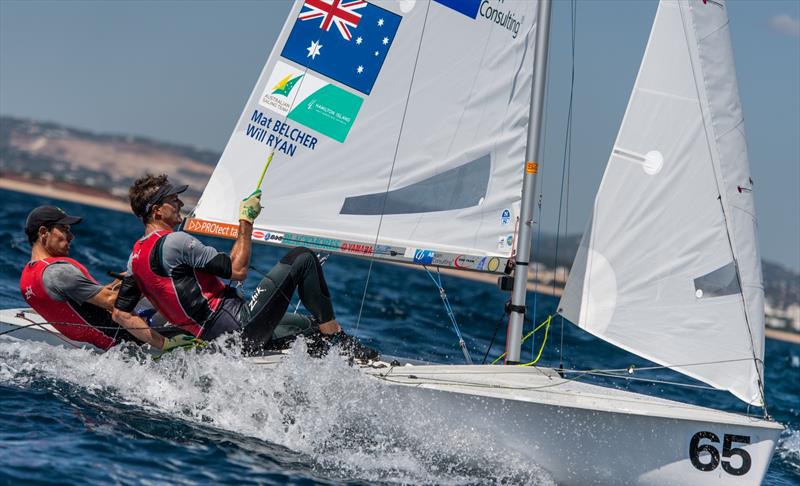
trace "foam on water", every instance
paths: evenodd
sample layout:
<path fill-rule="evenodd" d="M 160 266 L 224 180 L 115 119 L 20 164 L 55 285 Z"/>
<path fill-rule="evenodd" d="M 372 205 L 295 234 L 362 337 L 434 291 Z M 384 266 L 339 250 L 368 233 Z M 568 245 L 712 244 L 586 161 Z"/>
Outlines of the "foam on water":
<path fill-rule="evenodd" d="M 334 479 L 418 483 L 455 484 L 474 483 L 553 484 L 547 474 L 531 463 L 451 420 L 431 413 L 424 401 L 364 375 L 334 353 L 322 359 L 309 358 L 302 341 L 297 342 L 287 357 L 272 370 L 242 359 L 236 347 L 215 352 L 175 352 L 156 362 L 132 349 L 114 349 L 102 355 L 79 349 L 65 349 L 38 343 L 2 340 L 0 344 L 0 383 L 26 387 L 35 380 L 46 378 L 101 395 L 118 403 L 176 417 L 188 421 L 283 446 L 309 458 L 318 474 Z"/>
<path fill-rule="evenodd" d="M 800 474 L 800 432 L 787 427 L 786 431 L 782 435 L 778 442 L 778 446 L 775 453 L 781 458 L 784 463 L 796 473 Z"/>

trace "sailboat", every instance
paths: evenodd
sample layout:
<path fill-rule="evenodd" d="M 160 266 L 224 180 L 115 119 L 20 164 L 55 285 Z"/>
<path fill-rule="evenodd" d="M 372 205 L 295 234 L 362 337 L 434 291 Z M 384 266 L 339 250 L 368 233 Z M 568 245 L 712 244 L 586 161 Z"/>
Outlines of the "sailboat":
<path fill-rule="evenodd" d="M 423 398 L 431 413 L 452 418 L 543 468 L 560 484 L 757 484 L 763 479 L 783 427 L 769 418 L 735 414 L 581 382 L 549 368 L 519 365 L 537 174 L 540 132 L 546 81 L 551 1 L 475 0 L 297 0 L 244 108 L 222 156 L 185 230 L 199 234 L 233 238 L 237 230 L 237 199 L 263 184 L 265 210 L 256 221 L 252 239 L 257 242 L 400 263 L 501 275 L 511 258 L 515 263 L 504 366 L 366 363 L 362 372 L 410 396 Z M 764 335 L 763 291 L 745 137 L 730 44 L 726 4 L 721 0 L 663 0 L 660 4 L 630 100 L 558 311 L 577 326 L 627 351 L 722 390 L 755 407 L 765 408 L 763 371 Z M 29 312 L 13 310 L 0 314 L 4 326 L 23 326 L 37 318 Z M 251 360 L 267 368 L 283 359 L 278 354 Z M 55 333 L 48 332 L 38 338 L 53 340 Z M 31 336 L 43 329 L 21 329 Z"/>

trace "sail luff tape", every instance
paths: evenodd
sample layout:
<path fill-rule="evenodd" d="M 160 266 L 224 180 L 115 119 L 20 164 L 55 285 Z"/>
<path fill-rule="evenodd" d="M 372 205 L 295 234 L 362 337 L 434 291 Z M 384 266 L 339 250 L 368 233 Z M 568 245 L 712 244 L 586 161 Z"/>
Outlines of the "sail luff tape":
<path fill-rule="evenodd" d="M 526 164 L 525 169 L 526 173 L 534 174 L 538 173 L 538 163 L 534 161 L 527 161 Z"/>

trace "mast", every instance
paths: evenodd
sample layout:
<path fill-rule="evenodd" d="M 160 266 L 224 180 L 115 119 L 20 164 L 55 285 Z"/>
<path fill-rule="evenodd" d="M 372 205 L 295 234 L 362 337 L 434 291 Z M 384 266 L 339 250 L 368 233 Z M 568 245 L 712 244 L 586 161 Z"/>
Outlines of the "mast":
<path fill-rule="evenodd" d="M 538 21 L 534 63 L 534 72 L 526 149 L 526 159 L 524 171 L 519 233 L 517 241 L 516 263 L 506 344 L 506 364 L 517 364 L 520 360 L 521 342 L 526 300 L 528 267 L 530 257 L 533 214 L 536 192 L 536 178 L 538 171 L 538 159 L 546 83 L 548 49 L 550 20 L 551 0 L 540 0 L 537 16 Z"/>

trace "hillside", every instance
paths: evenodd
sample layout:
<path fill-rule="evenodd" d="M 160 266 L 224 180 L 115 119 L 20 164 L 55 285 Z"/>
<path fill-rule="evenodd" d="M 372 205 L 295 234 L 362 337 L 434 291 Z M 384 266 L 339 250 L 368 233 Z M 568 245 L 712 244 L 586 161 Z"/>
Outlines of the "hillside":
<path fill-rule="evenodd" d="M 198 199 L 220 155 L 213 152 L 136 137 L 97 134 L 52 123 L 38 122 L 9 117 L 0 117 L 0 177 L 9 177 L 19 180 L 62 188 L 67 188 L 118 199 L 126 200 L 128 188 L 135 179 L 147 172 L 156 173 L 167 172 L 175 182 L 191 185 L 187 197 L 189 202 Z"/>

